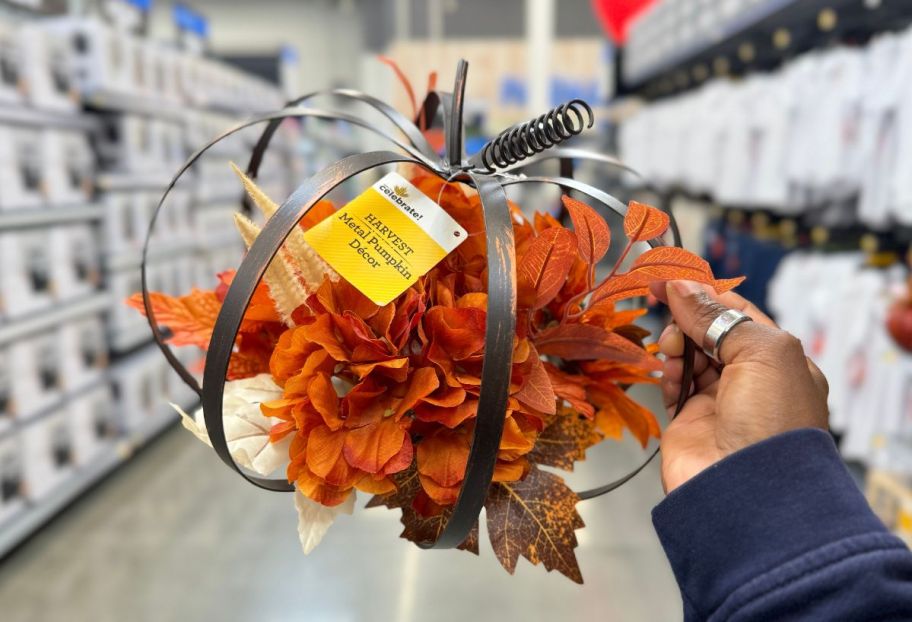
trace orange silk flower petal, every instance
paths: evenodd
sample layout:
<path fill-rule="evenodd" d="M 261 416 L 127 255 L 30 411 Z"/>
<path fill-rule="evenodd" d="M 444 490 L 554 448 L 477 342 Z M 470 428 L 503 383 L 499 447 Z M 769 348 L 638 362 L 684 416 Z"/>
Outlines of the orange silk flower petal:
<path fill-rule="evenodd" d="M 429 367 L 416 369 L 413 373 L 408 387 L 395 412 L 395 416 L 398 418 L 414 407 L 419 401 L 425 398 L 432 393 L 438 388 L 440 383 L 435 370 Z"/>
<path fill-rule="evenodd" d="M 339 399 L 328 375 L 324 374 L 319 374 L 312 379 L 307 388 L 307 394 L 313 407 L 323 418 L 327 426 L 331 429 L 336 430 L 343 426 L 343 422 L 339 415 Z"/>
<path fill-rule="evenodd" d="M 405 443 L 411 444 L 406 431 L 402 429 L 394 418 L 388 417 L 379 422 L 351 430 L 347 432 L 343 449 L 343 453 L 348 463 L 357 468 L 368 473 L 378 473 L 391 459 L 399 454 Z"/>
<path fill-rule="evenodd" d="M 434 434 L 422 440 L 417 446 L 417 465 L 419 473 L 434 480 L 438 485 L 446 487 L 456 486 L 463 480 L 467 463 L 471 441 L 468 433 L 464 431 L 440 430 Z M 434 498 L 433 494 L 428 490 L 429 494 Z"/>

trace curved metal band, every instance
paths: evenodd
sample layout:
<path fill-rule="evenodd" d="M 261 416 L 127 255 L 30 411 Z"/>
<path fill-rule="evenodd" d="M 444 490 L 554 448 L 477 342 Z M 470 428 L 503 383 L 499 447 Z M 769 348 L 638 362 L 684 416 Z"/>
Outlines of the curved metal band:
<path fill-rule="evenodd" d="M 453 93 L 452 98 L 442 98 L 443 102 L 452 101 L 452 110 L 445 110 L 448 116 L 446 128 L 446 156 L 447 164 L 452 168 L 460 168 L 465 160 L 464 145 L 464 132 L 463 119 L 464 101 L 468 64 L 465 60 L 460 60 L 457 67 Z"/>
<path fill-rule="evenodd" d="M 296 107 L 254 117 L 230 128 L 210 141 L 190 156 L 170 181 L 151 216 L 149 227 L 143 244 L 141 258 L 141 286 L 145 315 L 154 340 L 168 363 L 180 377 L 184 383 L 198 395 L 202 395 L 202 390 L 196 379 L 177 358 L 167 344 L 156 320 L 149 293 L 148 286 L 147 264 L 150 245 L 157 221 L 169 195 L 183 175 L 208 151 L 219 142 L 247 128 L 263 122 L 281 121 L 287 118 L 311 117 L 329 120 L 339 120 L 351 123 L 372 131 L 389 140 L 410 154 L 415 155 L 411 150 L 397 139 L 359 118 L 349 115 L 306 108 Z M 431 161 L 419 158 L 420 162 L 432 170 L 439 172 L 436 165 Z"/>
<path fill-rule="evenodd" d="M 223 395 L 229 363 L 241 323 L 257 286 L 287 237 L 297 224 L 315 204 L 333 189 L 355 175 L 386 164 L 415 161 L 410 158 L 393 152 L 380 151 L 350 156 L 322 170 L 296 189 L 266 223 L 241 263 L 225 297 L 216 321 L 208 349 L 204 373 L 202 402 L 206 427 L 214 449 L 222 461 L 250 482 L 262 488 L 277 491 L 294 491 L 294 486 L 286 481 L 253 476 L 243 471 L 232 458 L 225 437 L 223 421 Z"/>
<path fill-rule="evenodd" d="M 616 198 L 590 185 L 568 177 L 526 177 L 508 179 L 501 182 L 504 186 L 525 183 L 543 183 L 572 188 L 604 204 L 622 217 L 626 214 L 627 207 Z M 672 419 L 680 413 L 689 396 L 689 390 L 693 377 L 693 371 L 696 348 L 692 340 L 686 337 L 683 358 L 683 368 L 682 387 Z M 583 500 L 601 496 L 618 488 L 629 481 L 638 474 L 655 458 L 659 451 L 658 446 L 638 467 L 620 478 L 599 487 L 576 493 L 578 497 Z M 665 244 L 661 239 L 654 239 L 647 242 L 653 248 Z M 680 240 L 676 234 L 675 245 L 680 247 Z M 674 216 L 669 213 L 671 222 L 674 223 Z"/>
<path fill-rule="evenodd" d="M 682 387 L 678 397 L 675 410 L 671 416 L 672 420 L 681 412 L 689 396 L 689 388 L 693 381 L 694 365 L 696 349 L 696 345 L 689 337 L 685 337 L 683 360 Z M 582 500 L 591 499 L 613 491 L 630 481 L 651 463 L 659 453 L 661 447 L 656 447 L 650 455 L 636 468 L 627 474 L 613 481 L 601 486 L 575 493 Z"/>
<path fill-rule="evenodd" d="M 576 160 L 584 160 L 596 162 L 611 166 L 632 174 L 638 178 L 643 179 L 641 175 L 618 158 L 583 149 L 570 147 L 555 147 L 535 156 L 529 158 L 503 170 L 504 173 L 513 173 L 520 172 L 524 167 L 550 160 L 557 159 L 560 163 L 560 176 L 565 177 L 572 177 L 573 168 L 571 163 Z M 669 228 L 672 235 L 673 244 L 678 247 L 683 247 L 678 224 L 669 206 L 664 205 L 659 208 L 670 216 L 670 224 Z"/>
<path fill-rule="evenodd" d="M 549 160 L 569 158 L 576 160 L 587 160 L 609 165 L 641 178 L 639 173 L 614 156 L 606 155 L 579 148 L 557 146 L 521 161 L 502 170 L 506 173 L 517 171 L 534 164 Z"/>
<path fill-rule="evenodd" d="M 437 540 L 419 543 L 424 548 L 452 548 L 463 542 L 475 524 L 492 479 L 505 418 L 511 369 L 516 310 L 516 285 L 513 230 L 505 194 L 497 180 L 486 176 L 470 176 L 478 189 L 484 210 L 487 246 L 489 255 L 486 354 L 482 369 L 482 385 L 471 449 L 460 493 L 449 520 Z M 257 285 L 287 236 L 314 204 L 334 188 L 353 176 L 370 169 L 397 162 L 415 162 L 411 158 L 390 152 L 373 152 L 348 157 L 329 167 L 298 188 L 265 225 L 240 266 L 224 300 L 214 328 L 207 356 L 204 377 L 203 407 L 207 431 L 215 451 L 226 464 L 255 485 L 272 491 L 291 491 L 295 488 L 285 480 L 262 478 L 246 473 L 232 459 L 225 436 L 222 414 L 225 379 L 238 330 Z"/>
<path fill-rule="evenodd" d="M 494 472 L 506 414 L 512 365 L 516 317 L 516 272 L 514 235 L 511 217 L 505 193 L 498 180 L 488 175 L 468 173 L 478 191 L 483 210 L 488 261 L 485 354 L 482 366 L 481 388 L 473 438 L 465 473 L 457 501 L 448 520 L 436 542 L 426 541 L 418 544 L 423 548 L 453 548 L 462 543 L 474 527 L 487 496 Z"/>
<path fill-rule="evenodd" d="M 366 104 L 379 112 L 396 126 L 408 139 L 411 145 L 420 151 L 428 158 L 434 158 L 436 155 L 422 132 L 404 115 L 388 104 L 368 94 L 353 89 L 333 89 L 328 91 L 317 91 L 309 93 L 288 102 L 286 108 L 297 107 L 315 97 L 325 96 L 351 100 Z M 273 120 L 264 129 L 253 149 L 246 171 L 249 176 L 256 178 L 263 158 L 273 136 L 280 126 L 281 120 Z"/>

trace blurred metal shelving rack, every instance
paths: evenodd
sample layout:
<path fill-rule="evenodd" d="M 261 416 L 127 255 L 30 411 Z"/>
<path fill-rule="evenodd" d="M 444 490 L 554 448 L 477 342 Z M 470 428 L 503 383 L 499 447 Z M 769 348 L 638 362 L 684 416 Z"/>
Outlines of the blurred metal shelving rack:
<path fill-rule="evenodd" d="M 673 40 L 661 42 L 667 50 L 646 63 L 641 60 L 642 54 L 638 49 L 647 47 L 650 43 L 648 38 L 637 43 L 635 33 L 621 56 L 617 88 L 618 95 L 640 95 L 650 100 L 682 92 L 698 86 L 713 77 L 735 75 L 772 69 L 785 61 L 809 50 L 824 47 L 837 42 L 862 42 L 879 32 L 901 30 L 912 22 L 912 4 L 905 0 L 754 0 L 732 15 L 721 17 L 711 26 L 701 29 L 677 45 L 674 41 L 675 33 L 685 30 L 680 16 L 653 34 L 657 37 L 668 37 Z M 719 11 L 718 7 L 700 5 L 699 11 Z M 649 20 L 651 14 L 647 12 L 642 19 Z M 696 20 L 695 15 L 684 18 Z M 685 2 L 670 3 L 681 6 Z"/>
<path fill-rule="evenodd" d="M 64 112 L 0 102 L 0 124 L 37 131 L 79 132 L 117 144 L 125 134 L 105 132 L 111 119 L 141 118 L 140 129 L 171 128 L 168 157 L 144 157 L 147 167 L 130 158 L 131 165 L 98 150 L 95 155 L 98 165 L 91 180 L 95 193 L 91 201 L 0 208 L 0 234 L 39 231 L 65 225 L 90 225 L 107 239 L 95 255 L 105 286 L 80 297 L 67 298 L 33 313 L 0 318 L 0 354 L 12 344 L 38 337 L 88 317 L 106 318 L 105 353 L 111 363 L 86 383 L 56 389 L 54 398 L 23 416 L 7 411 L 9 403 L 0 386 L 0 416 L 0 435 L 0 558 L 96 482 L 129 459 L 132 454 L 179 418 L 166 402 L 171 400 L 190 411 L 198 402 L 197 397 L 180 385 L 151 342 L 151 333 L 138 313 L 123 306 L 124 298 L 138 288 L 140 256 L 138 245 L 149 222 L 143 214 L 168 184 L 171 173 L 207 135 L 253 112 L 243 109 L 245 102 L 224 102 L 208 107 L 162 98 L 147 90 L 134 92 L 99 89 L 80 93 L 80 108 Z M 225 219 L 226 231 L 210 229 L 206 220 L 197 221 L 193 213 L 212 209 L 230 210 L 241 203 L 242 189 L 239 182 L 234 193 L 221 192 L 208 198 L 194 192 L 199 176 L 195 175 L 179 190 L 191 196 L 183 211 L 175 206 L 176 220 L 164 224 L 149 250 L 152 288 L 183 294 L 201 273 L 209 275 L 213 266 L 229 267 L 225 252 L 243 253 L 243 245 L 229 217 Z M 112 427 L 96 440 L 92 452 L 72 458 L 72 446 L 63 450 L 71 455 L 38 494 L 29 490 L 29 477 L 23 473 L 23 464 L 30 459 L 23 440 L 25 432 L 69 417 L 71 402 L 100 389 L 110 391 L 115 410 Z M 125 235 L 125 221 L 111 219 L 129 213 L 135 238 L 109 247 L 110 238 Z M 256 82 L 262 95 L 258 105 L 281 99 L 276 88 Z M 121 330 L 112 330 L 111 319 L 129 315 L 139 320 Z M 292 144 L 277 140 L 276 149 L 291 163 Z M 198 354 L 179 349 L 181 360 L 191 367 Z M 11 468 L 5 451 L 12 446 L 18 463 Z M 124 198 L 123 205 L 110 202 L 111 194 Z M 243 150 L 221 156 L 241 159 Z M 217 189 L 224 176 L 209 184 Z M 195 55 L 182 60 L 200 63 Z M 134 201 L 144 198 L 142 210 Z M 10 374 L 19 373 L 11 363 Z M 213 68 L 228 71 L 224 65 Z"/>

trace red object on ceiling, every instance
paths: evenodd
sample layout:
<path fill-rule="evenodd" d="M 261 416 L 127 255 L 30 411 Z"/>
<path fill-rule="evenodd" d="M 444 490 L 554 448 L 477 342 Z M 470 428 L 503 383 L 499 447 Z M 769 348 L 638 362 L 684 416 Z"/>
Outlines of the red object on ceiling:
<path fill-rule="evenodd" d="M 621 46 L 626 42 L 628 28 L 633 19 L 652 4 L 656 0 L 592 0 L 593 10 L 614 43 Z"/>

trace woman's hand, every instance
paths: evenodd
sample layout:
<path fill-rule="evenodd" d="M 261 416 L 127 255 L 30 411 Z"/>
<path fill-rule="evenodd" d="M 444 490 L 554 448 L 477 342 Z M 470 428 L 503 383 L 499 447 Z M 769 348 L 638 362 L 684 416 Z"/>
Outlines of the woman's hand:
<path fill-rule="evenodd" d="M 669 413 L 673 414 L 681 388 L 683 368 L 684 333 L 698 344 L 691 394 L 683 409 L 664 432 L 661 441 L 663 486 L 670 492 L 716 462 L 745 447 L 786 431 L 808 427 L 827 428 L 827 382 L 818 368 L 806 358 L 799 340 L 777 327 L 773 321 L 745 299 L 731 292 L 718 295 L 710 288 L 691 281 L 673 281 L 653 287 L 653 295 L 669 305 L 675 322 L 664 331 L 659 341 L 661 352 L 666 355 L 662 385 L 664 401 Z M 721 368 L 698 348 L 714 318 L 729 308 L 741 311 L 755 321 L 738 323 L 724 339 L 719 355 L 725 365 Z"/>

